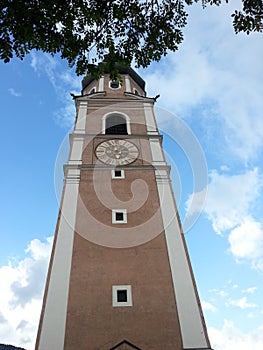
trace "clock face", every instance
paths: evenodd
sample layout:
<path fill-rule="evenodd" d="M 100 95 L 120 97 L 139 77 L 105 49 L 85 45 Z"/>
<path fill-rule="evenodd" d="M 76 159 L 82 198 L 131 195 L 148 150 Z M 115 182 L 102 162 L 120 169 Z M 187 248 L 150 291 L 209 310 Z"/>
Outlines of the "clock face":
<path fill-rule="evenodd" d="M 104 141 L 98 145 L 95 151 L 97 158 L 102 162 L 106 164 L 117 166 L 118 165 L 126 165 L 131 163 L 135 161 L 139 154 L 138 148 L 132 143 L 126 140 L 120 139 L 109 139 L 111 140 Z"/>

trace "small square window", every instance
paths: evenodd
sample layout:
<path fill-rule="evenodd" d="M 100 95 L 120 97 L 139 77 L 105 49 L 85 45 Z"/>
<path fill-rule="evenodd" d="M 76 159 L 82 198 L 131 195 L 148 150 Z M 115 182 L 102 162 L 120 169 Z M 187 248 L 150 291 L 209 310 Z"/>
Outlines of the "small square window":
<path fill-rule="evenodd" d="M 113 209 L 112 212 L 112 223 L 115 224 L 123 224 L 127 223 L 127 210 L 125 209 Z"/>
<path fill-rule="evenodd" d="M 119 169 L 116 169 L 112 170 L 112 179 L 124 179 L 125 175 L 124 177 L 124 170 Z"/>
<path fill-rule="evenodd" d="M 117 290 L 117 302 L 127 302 L 127 290 Z"/>
<path fill-rule="evenodd" d="M 124 213 L 122 212 L 117 212 L 116 211 L 115 216 L 116 221 L 123 221 L 124 217 Z"/>
<path fill-rule="evenodd" d="M 115 177 L 121 177 L 121 170 L 115 170 Z"/>
<path fill-rule="evenodd" d="M 132 306 L 132 298 L 131 285 L 114 285 L 116 286 L 112 286 L 112 306 L 115 307 L 119 307 Z"/>

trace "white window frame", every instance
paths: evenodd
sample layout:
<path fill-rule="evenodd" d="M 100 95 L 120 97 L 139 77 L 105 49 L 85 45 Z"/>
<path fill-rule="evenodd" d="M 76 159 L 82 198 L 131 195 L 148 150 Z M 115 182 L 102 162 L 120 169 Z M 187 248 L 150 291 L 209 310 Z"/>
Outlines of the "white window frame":
<path fill-rule="evenodd" d="M 112 288 L 112 306 L 115 307 L 129 307 L 133 306 L 132 302 L 132 298 L 131 285 L 113 285 Z M 118 302 L 117 295 L 117 291 L 119 291 L 120 290 L 126 290 L 127 294 L 127 302 Z"/>
<path fill-rule="evenodd" d="M 115 224 L 126 224 L 127 222 L 127 209 L 112 209 L 112 223 Z M 118 220 L 116 220 L 116 213 L 123 213 L 123 219 L 122 221 Z"/>
<path fill-rule="evenodd" d="M 111 111 L 113 112 L 109 112 L 104 115 L 103 114 L 102 121 L 102 134 L 105 134 L 106 130 L 106 121 L 107 117 L 109 117 L 114 114 L 117 114 L 121 116 L 126 119 L 126 122 L 127 132 L 129 136 L 131 134 L 131 130 L 130 119 L 128 115 L 118 111 Z"/>
<path fill-rule="evenodd" d="M 95 86 L 91 88 L 89 92 L 89 94 L 92 94 L 92 90 L 94 90 L 93 94 L 94 93 L 96 93 L 96 87 Z"/>
<path fill-rule="evenodd" d="M 123 169 L 112 169 L 111 173 L 112 179 L 124 179 L 125 177 L 125 173 Z M 121 173 L 121 175 L 120 176 L 116 176 L 115 173 L 115 171 L 120 171 Z"/>

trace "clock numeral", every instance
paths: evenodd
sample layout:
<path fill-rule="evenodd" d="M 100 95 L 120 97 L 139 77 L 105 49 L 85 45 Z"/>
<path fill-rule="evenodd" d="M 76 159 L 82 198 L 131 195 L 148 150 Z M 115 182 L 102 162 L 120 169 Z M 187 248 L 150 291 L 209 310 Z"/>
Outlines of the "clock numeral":
<path fill-rule="evenodd" d="M 96 152 L 98 154 L 103 154 L 101 153 L 105 154 L 105 150 L 99 149 L 97 149 Z"/>
<path fill-rule="evenodd" d="M 118 161 L 118 165 L 125 165 L 126 163 L 126 159 L 119 159 Z"/>
<path fill-rule="evenodd" d="M 131 144 L 126 144 L 126 147 L 131 150 L 131 149 L 135 149 L 135 146 Z"/>
<path fill-rule="evenodd" d="M 116 143 L 116 140 L 110 140 L 106 142 L 109 143 L 107 144 L 114 145 L 115 147 Z"/>
<path fill-rule="evenodd" d="M 108 158 L 107 163 L 111 165 L 116 165 L 116 161 L 117 160 L 113 159 Z"/>
<path fill-rule="evenodd" d="M 107 161 L 109 159 L 107 155 L 105 154 L 101 155 L 100 155 L 99 159 L 102 161 Z"/>
<path fill-rule="evenodd" d="M 123 140 L 118 140 L 119 145 L 121 145 L 122 146 L 127 144 L 127 141 Z"/>

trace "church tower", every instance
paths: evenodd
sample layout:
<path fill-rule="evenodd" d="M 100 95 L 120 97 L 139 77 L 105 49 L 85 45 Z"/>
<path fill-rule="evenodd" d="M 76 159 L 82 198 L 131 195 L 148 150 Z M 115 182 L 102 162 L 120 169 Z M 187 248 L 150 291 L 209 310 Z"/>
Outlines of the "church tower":
<path fill-rule="evenodd" d="M 70 139 L 70 152 L 68 160 L 64 167 L 64 185 L 46 286 L 36 345 L 36 350 L 122 350 L 126 349 L 157 350 L 200 350 L 211 349 L 196 287 L 169 177 L 169 169 L 162 150 L 162 139 L 156 124 L 153 107 L 156 99 L 146 97 L 144 80 L 130 68 L 119 68 L 123 84 L 110 80 L 108 73 L 97 81 L 91 78 L 84 79 L 81 96 L 74 96 L 76 107 L 76 120 Z"/>

